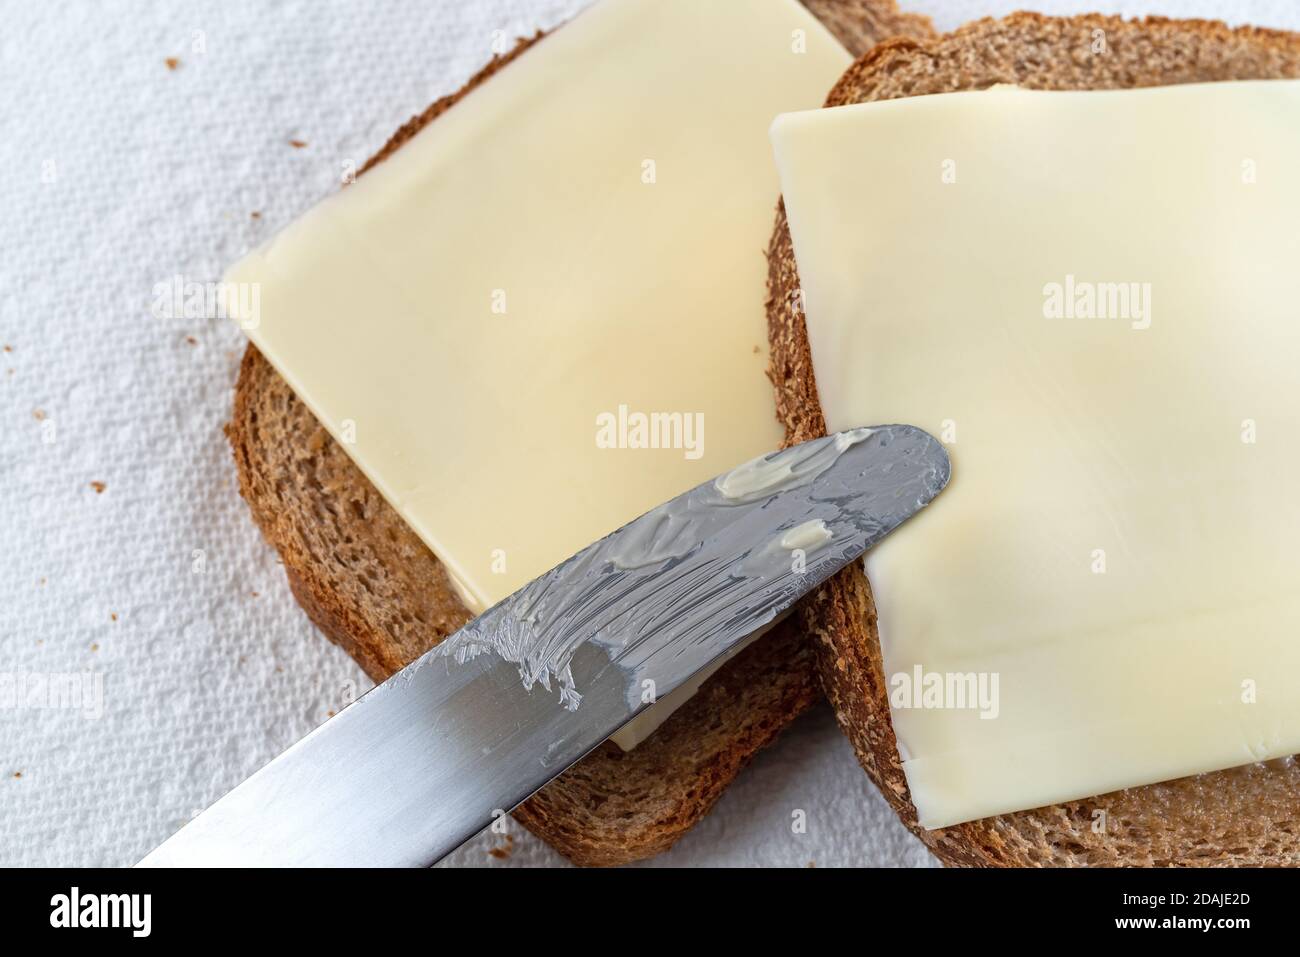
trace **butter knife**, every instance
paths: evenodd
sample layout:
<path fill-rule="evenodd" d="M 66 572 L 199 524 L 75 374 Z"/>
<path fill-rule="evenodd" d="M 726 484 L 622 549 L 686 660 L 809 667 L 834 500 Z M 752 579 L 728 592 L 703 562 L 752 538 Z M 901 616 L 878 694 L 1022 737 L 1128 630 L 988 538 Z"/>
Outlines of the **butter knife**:
<path fill-rule="evenodd" d="M 726 654 L 930 502 L 947 485 L 949 456 L 933 437 L 911 426 L 893 425 L 837 433 L 761 457 L 672 499 L 600 540 L 503 600 L 312 732 L 201 813 L 137 866 L 426 866 L 434 863 L 587 754 L 647 707 Z"/>

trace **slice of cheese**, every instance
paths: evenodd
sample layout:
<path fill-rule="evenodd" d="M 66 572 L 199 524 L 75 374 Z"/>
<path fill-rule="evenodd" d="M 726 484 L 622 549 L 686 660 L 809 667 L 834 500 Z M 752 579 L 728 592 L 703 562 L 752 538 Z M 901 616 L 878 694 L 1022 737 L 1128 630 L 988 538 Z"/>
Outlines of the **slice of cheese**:
<path fill-rule="evenodd" d="M 1287 481 L 1300 472 L 1300 82 L 1276 81 L 1194 85 L 1125 92 L 1049 93 L 1013 89 L 923 97 L 780 117 L 773 135 L 804 296 L 821 404 L 831 431 L 867 422 L 909 421 L 944 437 L 953 458 L 953 483 L 934 505 L 868 556 L 894 725 L 919 821 L 930 828 L 1300 752 L 1300 502 Z"/>
<path fill-rule="evenodd" d="M 765 372 L 764 249 L 779 188 L 767 140 L 768 126 L 779 112 L 817 106 L 851 57 L 795 0 L 604 0 L 535 45 L 353 184 L 320 204 L 228 272 L 227 287 L 259 294 L 230 297 L 251 338 L 381 492 L 449 569 L 471 610 L 481 611 L 591 542 L 665 500 L 780 443 Z M 660 706 L 620 739 L 629 745 L 665 716 Z"/>

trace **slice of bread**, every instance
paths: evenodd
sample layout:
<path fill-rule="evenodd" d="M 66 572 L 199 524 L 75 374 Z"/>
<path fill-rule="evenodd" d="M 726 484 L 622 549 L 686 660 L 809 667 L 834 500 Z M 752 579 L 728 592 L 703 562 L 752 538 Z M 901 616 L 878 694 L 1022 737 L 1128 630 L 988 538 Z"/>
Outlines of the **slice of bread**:
<path fill-rule="evenodd" d="M 256 349 L 249 345 L 239 373 L 232 420 L 225 429 L 234 452 L 240 488 L 263 535 L 281 555 L 292 592 L 314 623 L 380 682 L 463 625 L 470 617 L 438 561 L 363 475 Z M 645 858 L 667 849 L 706 813 L 744 766 L 792 720 L 819 699 L 811 650 L 792 618 L 730 661 L 641 745 L 627 754 L 609 742 L 565 773 L 514 812 L 517 819 L 575 863 L 612 866 Z M 858 52 L 891 35 L 930 36 L 928 19 L 898 13 L 893 0 L 808 0 L 845 45 Z M 440 99 L 399 129 L 362 172 L 378 163 L 543 36 L 539 34 L 488 65 L 455 94 Z"/>
<path fill-rule="evenodd" d="M 930 831 L 918 827 L 892 729 L 870 585 L 858 564 L 842 573 L 803 603 L 800 614 L 808 630 L 817 636 L 819 679 L 865 770 L 903 820 L 946 864 L 967 866 L 1196 865 L 1300 865 L 1300 764 L 1293 758 L 1158 784 Z M 1216 22 L 1151 19 L 1133 22 L 1095 15 L 1059 19 L 1021 12 L 1001 20 L 984 19 L 932 41 L 893 40 L 878 46 L 851 67 L 829 95 L 828 107 L 934 93 L 983 89 L 1002 82 L 1040 89 L 1110 89 L 1220 80 L 1300 77 L 1300 34 L 1247 28 L 1230 29 Z M 791 444 L 825 434 L 803 315 L 797 310 L 799 279 L 782 204 L 769 251 L 769 329 L 778 413 Z M 1104 829 L 1094 830 L 1094 811 L 1105 811 Z M 1104 40 L 1105 53 L 1093 52 L 1098 39 Z"/>

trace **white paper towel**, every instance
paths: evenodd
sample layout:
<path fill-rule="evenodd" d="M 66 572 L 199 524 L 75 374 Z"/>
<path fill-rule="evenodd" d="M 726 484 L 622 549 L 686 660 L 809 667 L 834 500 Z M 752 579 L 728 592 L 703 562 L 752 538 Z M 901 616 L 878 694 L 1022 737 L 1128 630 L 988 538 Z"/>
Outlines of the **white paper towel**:
<path fill-rule="evenodd" d="M 581 0 L 472 0 L 282 3 L 228 2 L 6 3 L 0 48 L 0 488 L 0 706 L 0 736 L 0 865 L 125 865 L 135 861 L 189 818 L 370 685 L 350 659 L 318 634 L 292 600 L 273 552 L 261 541 L 235 488 L 233 464 L 223 435 L 243 340 L 227 322 L 156 316 L 154 287 L 175 277 L 215 280 L 225 266 L 332 190 L 412 114 L 459 85 L 489 58 L 495 30 L 511 38 L 560 22 L 585 5 Z M 655 865 L 930 865 L 930 855 L 900 826 L 858 767 L 824 708 L 799 722 L 740 778 L 706 820 Z M 1048 12 L 1155 12 L 1299 28 L 1300 8 L 1290 0 L 1097 2 L 1040 2 Z M 559 856 L 512 823 L 510 839 L 486 833 L 452 856 L 448 865 L 556 864 Z M 903 6 L 931 14 L 942 29 L 1028 5 L 1026 0 L 918 0 Z M 802 810 L 807 832 L 791 827 Z"/>

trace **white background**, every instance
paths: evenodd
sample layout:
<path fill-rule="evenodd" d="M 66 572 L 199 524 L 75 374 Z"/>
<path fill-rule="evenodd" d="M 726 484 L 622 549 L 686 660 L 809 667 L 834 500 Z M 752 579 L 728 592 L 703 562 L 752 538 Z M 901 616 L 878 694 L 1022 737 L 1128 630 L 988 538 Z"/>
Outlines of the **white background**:
<path fill-rule="evenodd" d="M 361 163 L 409 116 L 459 85 L 489 58 L 493 30 L 517 36 L 555 25 L 585 5 L 581 0 L 387 0 L 383 2 L 0 2 L 0 365 L 0 674 L 99 672 L 104 680 L 105 712 L 97 721 L 67 710 L 0 709 L 0 865 L 127 865 L 140 857 L 201 809 L 370 685 L 350 659 L 316 632 L 293 602 L 273 552 L 261 541 L 235 488 L 233 464 L 223 434 L 243 341 L 231 323 L 152 316 L 153 286 L 172 277 L 217 278 L 224 267 L 335 188 L 344 162 Z M 733 785 L 707 820 L 652 865 L 929 865 L 933 860 L 887 811 L 824 708 L 798 722 Z M 1292 0 L 1040 1 L 1044 12 L 1160 13 L 1300 29 L 1300 5 Z M 514 824 L 512 854 L 500 859 L 487 853 L 503 839 L 485 834 L 459 851 L 448 864 L 502 866 L 563 861 Z M 903 7 L 931 14 L 939 29 L 1033 5 L 1032 0 L 905 0 Z M 790 833 L 793 810 L 807 812 L 807 834 Z"/>

